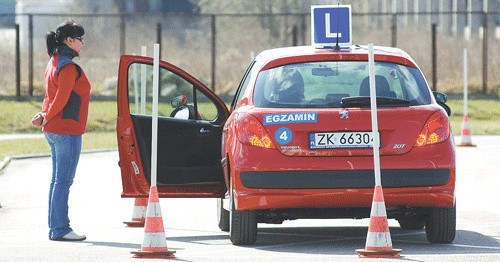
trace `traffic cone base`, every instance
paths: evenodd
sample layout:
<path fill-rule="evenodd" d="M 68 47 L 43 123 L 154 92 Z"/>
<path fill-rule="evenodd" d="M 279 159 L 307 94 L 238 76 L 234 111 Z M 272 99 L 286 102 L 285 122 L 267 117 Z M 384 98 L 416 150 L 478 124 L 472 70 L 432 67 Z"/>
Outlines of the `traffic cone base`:
<path fill-rule="evenodd" d="M 471 143 L 459 143 L 461 144 L 457 144 L 457 146 L 462 147 L 475 147 L 477 146 Z"/>
<path fill-rule="evenodd" d="M 132 254 L 134 254 L 133 258 L 175 258 L 175 251 L 164 251 L 160 252 L 156 251 L 144 251 L 140 250 L 138 251 L 131 251 Z"/>
<path fill-rule="evenodd" d="M 462 147 L 476 147 L 476 145 L 475 145 L 470 142 L 464 142 L 466 143 L 462 142 L 459 142 L 461 143 L 457 144 L 457 146 Z"/>
<path fill-rule="evenodd" d="M 146 210 L 148 203 L 148 198 L 136 198 L 134 204 L 133 212 L 131 221 L 126 221 L 122 222 L 125 224 L 129 227 L 144 227 L 145 223 L 145 218 Z"/>
<path fill-rule="evenodd" d="M 136 251 L 131 251 L 132 254 L 134 254 L 133 258 L 175 258 L 174 251 L 168 251 L 166 240 L 161 212 L 161 208 L 156 187 L 151 187 L 149 195 L 149 201 L 147 207 L 144 230 L 145 232 L 144 240 L 140 250 Z"/>
<path fill-rule="evenodd" d="M 400 257 L 400 255 L 401 249 L 397 249 L 378 251 L 374 251 L 362 249 L 357 249 L 356 252 L 357 252 L 359 257 L 362 258 L 396 258 Z"/>
<path fill-rule="evenodd" d="M 126 224 L 129 227 L 144 227 L 144 222 L 142 221 L 125 221 L 122 223 Z"/>

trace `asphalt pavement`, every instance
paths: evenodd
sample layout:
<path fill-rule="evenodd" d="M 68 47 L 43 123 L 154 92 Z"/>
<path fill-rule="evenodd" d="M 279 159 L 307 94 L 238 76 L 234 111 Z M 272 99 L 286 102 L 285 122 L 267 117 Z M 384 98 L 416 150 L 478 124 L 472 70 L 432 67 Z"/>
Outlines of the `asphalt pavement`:
<path fill-rule="evenodd" d="M 51 167 L 50 157 L 44 157 L 12 160 L 0 178 L 0 261 L 139 261 L 129 252 L 140 249 L 145 234 L 143 228 L 128 228 L 121 222 L 131 220 L 133 200 L 120 198 L 121 182 L 117 151 L 98 153 L 82 154 L 75 180 L 70 196 L 70 217 L 72 227 L 79 233 L 87 235 L 87 240 L 82 242 L 56 242 L 48 240 L 47 215 L 47 198 Z M 359 261 L 354 249 L 364 248 L 369 220 L 307 220 L 287 221 L 282 225 L 259 225 L 259 236 L 255 246 L 244 247 L 232 246 L 227 233 L 220 231 L 217 226 L 215 199 L 160 199 L 168 249 L 177 252 L 174 261 Z M 402 249 L 400 261 L 500 261 L 500 183 L 498 153 L 500 149 L 500 136 L 471 137 L 476 147 L 457 147 L 457 236 L 454 242 L 448 245 L 435 245 L 427 243 L 424 230 L 413 231 L 400 229 L 396 221 L 389 220 L 393 247 Z"/>

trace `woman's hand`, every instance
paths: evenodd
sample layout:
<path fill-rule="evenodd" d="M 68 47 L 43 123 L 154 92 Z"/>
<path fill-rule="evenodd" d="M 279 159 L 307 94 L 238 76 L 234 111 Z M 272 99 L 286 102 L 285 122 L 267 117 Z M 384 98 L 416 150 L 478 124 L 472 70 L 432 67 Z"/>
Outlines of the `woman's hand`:
<path fill-rule="evenodd" d="M 40 113 L 43 119 L 41 126 L 42 127 L 48 122 L 46 117 L 46 113 L 44 112 L 42 112 Z"/>
<path fill-rule="evenodd" d="M 32 125 L 36 127 L 43 127 L 47 122 L 46 117 L 46 113 L 44 112 L 40 112 L 33 116 L 33 118 L 31 120 Z"/>

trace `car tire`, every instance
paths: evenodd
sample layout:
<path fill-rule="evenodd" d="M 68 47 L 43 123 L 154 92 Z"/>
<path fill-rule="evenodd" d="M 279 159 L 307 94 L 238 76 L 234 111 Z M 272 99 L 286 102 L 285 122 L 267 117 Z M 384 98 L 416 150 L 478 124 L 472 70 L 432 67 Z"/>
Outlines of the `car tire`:
<path fill-rule="evenodd" d="M 417 219 L 417 217 L 406 217 L 398 219 L 398 220 L 400 227 L 405 230 L 421 230 L 423 229 L 425 225 L 425 221 L 420 221 L 422 220 Z"/>
<path fill-rule="evenodd" d="M 229 229 L 231 242 L 235 245 L 252 245 L 256 242 L 257 236 L 257 212 L 253 210 L 237 211 L 235 208 L 234 199 L 232 191 L 232 185 L 231 183 L 230 194 L 230 231 Z"/>
<path fill-rule="evenodd" d="M 425 227 L 427 240 L 431 243 L 440 244 L 449 244 L 454 240 L 456 232 L 456 208 L 455 206 L 452 208 L 432 208 L 429 212 Z"/>
<path fill-rule="evenodd" d="M 224 198 L 221 198 L 217 199 L 217 210 L 218 226 L 222 232 L 229 232 L 229 226 L 230 218 L 229 220 L 230 213 L 228 210 L 224 209 L 223 201 L 228 201 L 228 200 Z"/>

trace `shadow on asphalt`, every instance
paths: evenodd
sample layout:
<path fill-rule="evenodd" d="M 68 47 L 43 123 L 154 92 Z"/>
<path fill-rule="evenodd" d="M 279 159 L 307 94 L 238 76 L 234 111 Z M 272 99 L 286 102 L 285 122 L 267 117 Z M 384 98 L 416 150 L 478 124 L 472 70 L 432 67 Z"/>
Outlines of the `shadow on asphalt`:
<path fill-rule="evenodd" d="M 281 227 L 279 228 L 259 228 L 257 241 L 255 245 L 251 246 L 242 246 L 245 248 L 263 250 L 275 252 L 305 254 L 346 255 L 352 255 L 356 249 L 361 249 L 365 247 L 367 231 L 367 227 Z M 456 254 L 500 254 L 500 243 L 496 239 L 476 232 L 464 230 L 457 230 L 454 242 L 450 244 L 432 244 L 427 241 L 425 234 L 425 230 L 403 230 L 399 228 L 390 228 L 391 237 L 393 248 L 402 249 L 402 254 L 411 255 Z M 202 244 L 209 246 L 226 245 L 231 245 L 228 234 L 220 235 L 208 235 L 180 237 L 167 237 L 167 241 L 175 241 Z"/>
<path fill-rule="evenodd" d="M 135 249 L 141 249 L 141 244 L 123 243 L 115 242 L 111 242 L 93 241 L 85 241 L 80 243 L 85 243 L 90 244 L 94 246 L 116 247 L 120 248 Z"/>

